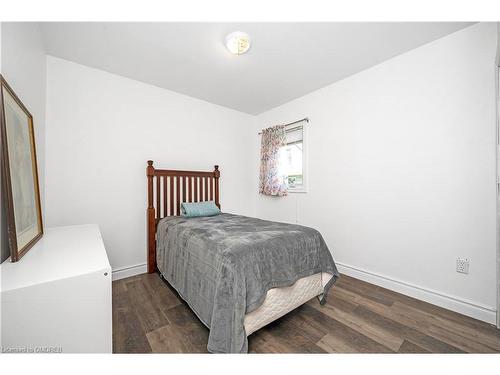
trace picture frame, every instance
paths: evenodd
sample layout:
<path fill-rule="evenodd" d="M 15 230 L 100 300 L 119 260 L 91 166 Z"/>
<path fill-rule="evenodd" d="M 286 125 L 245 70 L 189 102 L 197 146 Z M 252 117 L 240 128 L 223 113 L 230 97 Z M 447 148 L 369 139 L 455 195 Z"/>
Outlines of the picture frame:
<path fill-rule="evenodd" d="M 43 227 L 37 164 L 33 118 L 31 114 L 1 74 L 0 77 L 0 129 L 2 149 L 2 176 L 6 195 L 4 199 L 7 216 L 7 228 L 11 262 L 18 262 L 43 236 Z"/>

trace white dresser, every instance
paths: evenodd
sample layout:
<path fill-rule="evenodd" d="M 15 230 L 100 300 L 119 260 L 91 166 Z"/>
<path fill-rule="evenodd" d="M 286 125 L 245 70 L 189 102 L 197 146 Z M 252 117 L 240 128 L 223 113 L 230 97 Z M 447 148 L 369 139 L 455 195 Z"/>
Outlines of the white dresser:
<path fill-rule="evenodd" d="M 11 263 L 9 259 L 0 265 L 1 295 L 1 340 L 0 345 L 3 353 L 14 352 L 112 353 L 112 299 L 111 270 L 98 225 L 82 225 L 46 229 L 43 237 L 18 263 Z"/>

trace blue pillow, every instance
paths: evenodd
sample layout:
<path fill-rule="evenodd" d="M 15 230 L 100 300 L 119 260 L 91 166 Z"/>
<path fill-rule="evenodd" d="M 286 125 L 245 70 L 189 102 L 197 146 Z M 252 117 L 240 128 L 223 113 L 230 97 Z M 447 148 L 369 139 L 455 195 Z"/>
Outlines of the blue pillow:
<path fill-rule="evenodd" d="M 220 214 L 220 210 L 213 201 L 208 201 L 204 202 L 189 203 L 185 202 L 181 203 L 181 216 L 188 217 L 193 217 L 214 216 Z"/>

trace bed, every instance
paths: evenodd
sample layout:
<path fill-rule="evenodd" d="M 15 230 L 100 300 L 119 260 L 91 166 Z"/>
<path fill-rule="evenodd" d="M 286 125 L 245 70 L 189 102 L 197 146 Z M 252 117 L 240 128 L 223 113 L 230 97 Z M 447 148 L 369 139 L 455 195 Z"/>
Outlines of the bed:
<path fill-rule="evenodd" d="M 181 203 L 212 201 L 220 208 L 219 185 L 220 172 L 218 166 L 209 172 L 155 169 L 152 161 L 148 161 L 147 171 L 148 191 L 147 226 L 148 258 L 148 273 L 158 272 L 181 296 L 210 331 L 207 349 L 214 353 L 245 353 L 248 349 L 247 336 L 313 298 L 318 297 L 321 303 L 325 303 L 327 292 L 339 275 L 332 257 L 320 233 L 314 229 L 297 225 L 272 222 L 224 212 L 216 216 L 187 218 L 181 215 Z"/>

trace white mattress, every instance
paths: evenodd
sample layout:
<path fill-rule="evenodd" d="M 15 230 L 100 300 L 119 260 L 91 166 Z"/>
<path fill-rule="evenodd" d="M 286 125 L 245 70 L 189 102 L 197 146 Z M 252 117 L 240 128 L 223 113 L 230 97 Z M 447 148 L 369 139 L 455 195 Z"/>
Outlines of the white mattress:
<path fill-rule="evenodd" d="M 269 290 L 263 303 L 259 308 L 244 316 L 244 324 L 247 336 L 303 304 L 313 298 L 321 294 L 326 283 L 331 279 L 332 275 L 328 273 L 319 273 L 299 279 L 292 286 L 288 287 L 274 288 Z"/>

